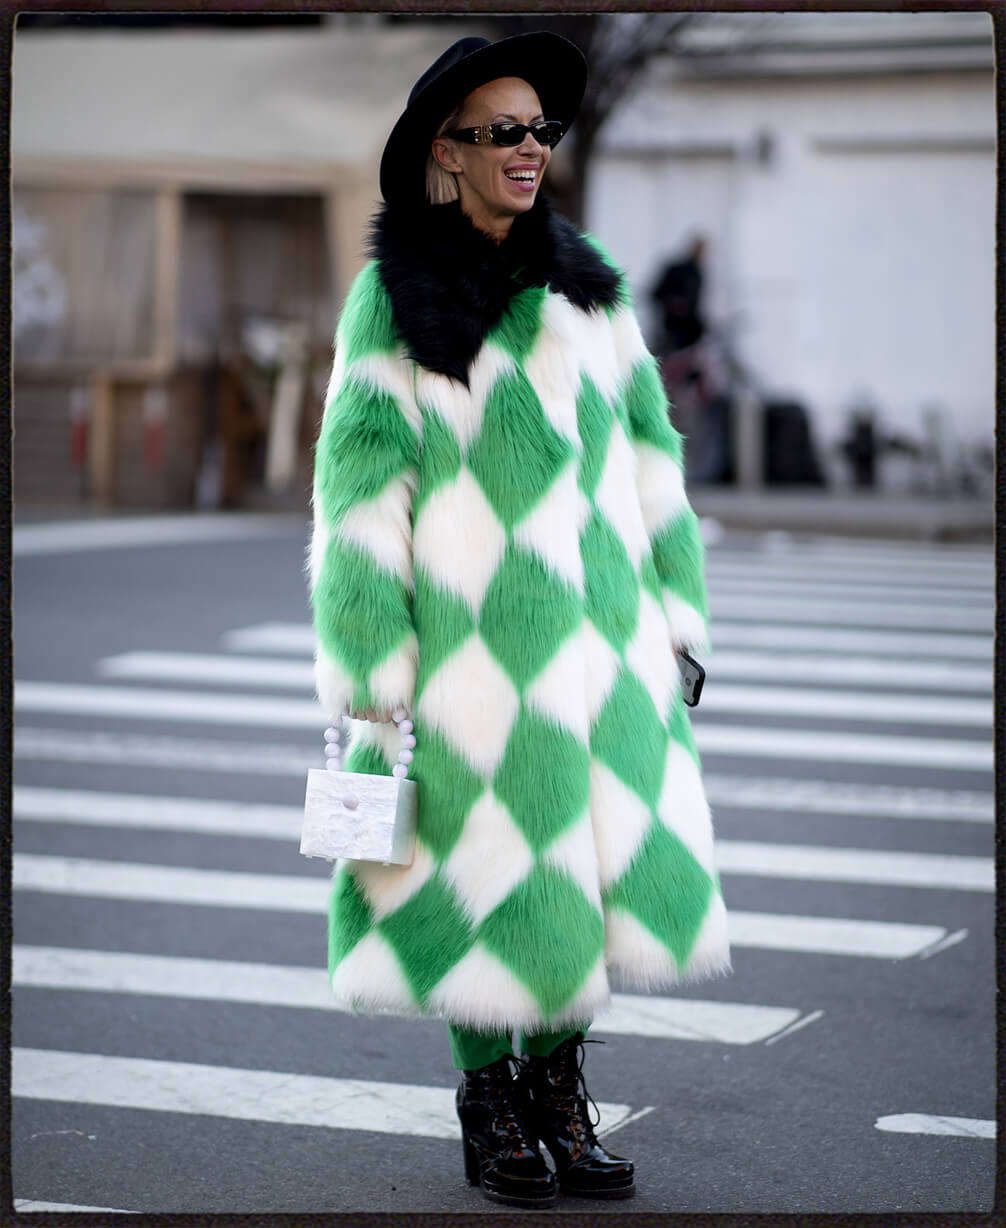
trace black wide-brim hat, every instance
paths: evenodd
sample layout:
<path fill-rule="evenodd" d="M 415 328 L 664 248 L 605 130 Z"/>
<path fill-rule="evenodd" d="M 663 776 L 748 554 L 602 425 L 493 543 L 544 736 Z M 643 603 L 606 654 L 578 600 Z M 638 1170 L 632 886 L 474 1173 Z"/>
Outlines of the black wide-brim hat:
<path fill-rule="evenodd" d="M 538 31 L 509 37 L 493 42 L 480 37 L 466 37 L 455 42 L 418 78 L 409 95 L 407 105 L 388 138 L 380 164 L 380 189 L 386 202 L 411 201 L 418 204 L 425 202 L 425 172 L 430 143 L 440 123 L 474 88 L 500 77 L 518 77 L 527 81 L 537 93 L 546 119 L 561 121 L 564 134 L 580 106 L 587 81 L 587 65 L 583 54 L 573 42 L 552 32 Z"/>

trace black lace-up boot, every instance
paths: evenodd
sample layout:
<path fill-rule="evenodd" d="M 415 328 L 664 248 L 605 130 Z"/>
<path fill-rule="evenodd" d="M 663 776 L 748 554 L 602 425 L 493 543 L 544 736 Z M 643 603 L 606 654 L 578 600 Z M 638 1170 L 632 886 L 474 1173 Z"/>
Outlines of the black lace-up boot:
<path fill-rule="evenodd" d="M 479 1070 L 463 1071 L 463 1081 L 457 1090 L 456 1105 L 462 1128 L 466 1179 L 473 1185 L 480 1185 L 485 1196 L 497 1202 L 524 1207 L 543 1207 L 553 1205 L 558 1197 L 554 1176 L 542 1157 L 530 1118 L 530 1109 L 522 1085 L 514 1078 L 510 1064 L 523 1065 L 514 1055 L 506 1055 Z"/>
<path fill-rule="evenodd" d="M 529 1057 L 520 1076 L 532 1101 L 534 1130 L 552 1155 L 561 1193 L 594 1198 L 626 1198 L 635 1194 L 634 1166 L 631 1161 L 610 1153 L 598 1142 L 593 1129 L 599 1120 L 592 1123 L 588 1114 L 587 1099 L 598 1109 L 586 1089 L 582 1071 L 585 1043 L 603 1043 L 585 1039 L 581 1031 L 560 1044 L 548 1057 Z"/>

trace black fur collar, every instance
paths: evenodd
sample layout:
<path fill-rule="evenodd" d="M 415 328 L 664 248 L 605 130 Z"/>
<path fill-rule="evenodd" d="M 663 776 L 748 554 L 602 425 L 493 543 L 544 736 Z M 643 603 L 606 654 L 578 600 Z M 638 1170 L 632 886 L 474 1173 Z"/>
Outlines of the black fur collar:
<path fill-rule="evenodd" d="M 382 203 L 372 219 L 367 253 L 378 260 L 382 279 L 390 296 L 395 323 L 413 359 L 427 369 L 454 377 L 467 386 L 469 366 L 491 328 L 500 320 L 511 297 L 530 285 L 547 286 L 583 310 L 612 305 L 619 300 L 621 279 L 569 221 L 554 210 L 540 191 L 531 209 L 515 218 L 508 236 L 499 245 L 471 222 L 458 203 L 401 208 Z"/>

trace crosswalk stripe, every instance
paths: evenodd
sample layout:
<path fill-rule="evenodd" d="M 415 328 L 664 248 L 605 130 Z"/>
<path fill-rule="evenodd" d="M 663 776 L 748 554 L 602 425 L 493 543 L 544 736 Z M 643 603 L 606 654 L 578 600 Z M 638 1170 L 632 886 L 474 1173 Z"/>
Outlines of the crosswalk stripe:
<path fill-rule="evenodd" d="M 963 1136 L 981 1138 L 995 1138 L 997 1133 L 997 1124 L 995 1120 L 979 1119 L 956 1116 L 946 1116 L 916 1113 L 879 1116 L 876 1120 L 874 1127 L 882 1131 Z"/>
<path fill-rule="evenodd" d="M 199 692 L 137 687 L 93 686 L 28 681 L 15 683 L 15 710 L 112 716 L 161 721 L 199 722 L 318 730 L 325 720 L 317 701 L 277 698 L 273 696 Z M 959 739 L 920 738 L 782 728 L 765 729 L 704 723 L 696 725 L 695 736 L 700 751 L 753 756 L 812 758 L 825 761 L 899 764 L 938 769 L 992 770 L 993 745 Z"/>
<path fill-rule="evenodd" d="M 13 860 L 14 891 L 35 891 L 90 897 L 315 914 L 325 913 L 330 886 L 328 877 L 262 874 L 183 868 L 142 863 L 104 861 L 15 852 Z M 730 943 L 740 946 L 770 947 L 775 949 L 890 957 L 916 953 L 946 936 L 944 927 L 733 911 L 729 912 Z"/>
<path fill-rule="evenodd" d="M 788 716 L 805 716 L 866 722 L 938 724 L 987 728 L 991 732 L 994 716 L 992 701 L 981 699 L 935 697 L 906 694 L 879 693 L 871 688 L 856 691 L 833 689 L 800 688 L 783 686 L 753 687 L 719 682 L 711 678 L 702 695 L 704 712 L 729 713 L 742 712 Z"/>
<path fill-rule="evenodd" d="M 741 756 L 912 766 L 917 769 L 993 771 L 994 753 L 992 744 L 962 740 L 898 736 L 872 733 L 865 734 L 785 728 L 761 728 L 707 723 L 696 725 L 694 732 L 697 745 L 701 753 Z"/>
<path fill-rule="evenodd" d="M 992 669 L 953 662 L 923 662 L 906 657 L 900 661 L 865 658 L 776 655 L 755 652 L 713 652 L 708 659 L 708 667 L 722 695 L 721 679 L 765 679 L 771 682 L 807 682 L 864 683 L 871 688 L 894 685 L 955 691 L 972 690 L 992 692 Z M 273 657 L 238 657 L 206 652 L 124 652 L 97 662 L 98 673 L 107 678 L 135 678 L 146 682 L 207 683 L 313 691 L 314 679 L 312 663 Z M 939 721 L 991 726 L 991 702 L 951 701 L 933 698 L 926 701 Z M 904 710 L 912 711 L 920 699 L 914 695 L 892 696 L 873 691 L 867 696 L 856 694 L 858 707 L 875 712 L 880 701 L 897 711 L 899 721 Z M 834 696 L 840 692 L 802 689 L 799 694 Z M 764 694 L 785 700 L 785 693 L 772 689 Z M 963 713 L 956 721 L 953 712 Z"/>
<path fill-rule="evenodd" d="M 958 606 L 974 612 L 980 610 L 991 611 L 994 605 L 994 591 L 991 586 L 981 589 L 963 588 L 952 582 L 941 585 L 891 585 L 860 577 L 854 581 L 793 575 L 789 576 L 766 576 L 759 568 L 746 575 L 710 568 L 707 575 L 712 607 L 722 607 L 737 599 L 753 595 L 783 595 L 806 599 L 817 597 L 847 598 L 853 590 L 858 602 L 899 605 L 908 601 L 931 604 L 937 607 Z"/>
<path fill-rule="evenodd" d="M 779 777 L 753 777 L 706 772 L 703 779 L 708 800 L 713 806 L 729 809 L 781 810 L 789 812 L 846 815 L 884 819 L 888 818 L 992 823 L 995 816 L 993 791 L 949 790 L 908 786 Z"/>
<path fill-rule="evenodd" d="M 993 567 L 992 545 L 940 544 L 928 542 L 893 541 L 882 538 L 819 537 L 812 541 L 763 540 L 758 549 L 752 550 L 724 543 L 711 552 L 722 558 L 753 559 L 790 562 L 800 566 L 805 562 L 865 564 L 882 562 L 892 568 L 923 565 L 934 570 L 972 570 Z"/>
<path fill-rule="evenodd" d="M 19 722 L 15 729 L 14 754 L 16 758 L 74 763 L 127 765 L 131 767 L 185 768 L 228 773 L 305 777 L 307 767 L 324 767 L 322 754 L 315 756 L 294 747 L 285 748 L 272 742 L 237 742 L 221 739 L 196 739 L 165 735 L 153 736 L 131 733 L 32 727 Z"/>
<path fill-rule="evenodd" d="M 716 618 L 715 611 L 710 634 L 714 653 L 721 646 L 782 649 L 786 652 L 801 649 L 818 652 L 847 653 L 870 653 L 913 658 L 965 659 L 986 661 L 991 669 L 993 646 L 992 634 L 940 633 L 936 638 L 931 632 L 899 631 L 819 626 L 803 627 Z M 270 652 L 311 656 L 315 645 L 315 634 L 310 624 L 272 622 L 234 629 L 221 635 L 221 644 L 228 652 Z"/>
<path fill-rule="evenodd" d="M 880 884 L 992 892 L 995 887 L 993 859 L 985 857 L 824 847 L 720 839 L 716 843 L 716 859 L 719 872 L 793 879 Z"/>
<path fill-rule="evenodd" d="M 935 636 L 945 631 L 992 632 L 994 612 L 992 602 L 986 610 L 960 606 L 934 609 L 923 603 L 885 601 L 881 603 L 837 599 L 821 601 L 791 597 L 732 595 L 728 599 L 718 601 L 714 614 L 731 620 L 794 623 L 821 623 L 831 625 L 853 625 L 908 628 L 930 628 Z"/>
<path fill-rule="evenodd" d="M 12 1095 L 16 1097 L 294 1125 L 459 1140 L 460 1128 L 454 1102 L 456 1088 L 315 1076 L 161 1060 L 103 1056 L 95 1054 L 19 1047 L 12 1049 Z M 599 1103 L 603 1124 L 611 1130 L 632 1111 L 627 1104 Z"/>
<path fill-rule="evenodd" d="M 117 1214 L 128 1214 L 137 1213 L 118 1208 L 99 1207 L 85 1205 L 50 1202 L 28 1199 L 14 1199 L 14 1208 L 15 1212 L 28 1214 L 42 1212 L 112 1213 Z"/>
<path fill-rule="evenodd" d="M 729 914 L 730 946 L 762 948 L 794 952 L 894 959 L 907 958 L 918 954 L 942 939 L 948 933 L 943 927 L 903 923 L 866 921 L 837 918 L 758 913 L 730 909 Z"/>
<path fill-rule="evenodd" d="M 39 988 L 137 994 L 306 1009 L 340 1009 L 332 997 L 325 969 L 227 961 L 35 946 L 16 944 L 13 949 L 13 985 Z M 792 1008 L 613 993 L 610 1007 L 596 1014 L 590 1031 L 744 1045 L 760 1042 L 797 1022 L 802 1012 Z"/>
<path fill-rule="evenodd" d="M 325 715 L 317 701 L 266 696 L 135 687 L 96 686 L 44 682 L 20 681 L 14 685 L 15 710 L 129 717 L 158 721 L 175 721 L 282 727 L 318 730 L 324 726 Z"/>
<path fill-rule="evenodd" d="M 835 563 L 803 558 L 791 564 L 765 561 L 758 557 L 744 560 L 722 557 L 718 551 L 708 551 L 706 557 L 706 577 L 713 586 L 721 579 L 756 580 L 764 589 L 776 581 L 805 581 L 844 584 L 851 589 L 863 584 L 875 584 L 887 587 L 896 593 L 908 588 L 951 589 L 973 596 L 994 592 L 994 567 L 990 565 L 945 571 L 916 564 L 909 564 L 892 567 L 883 560 Z"/>
<path fill-rule="evenodd" d="M 240 658 L 224 654 L 136 651 L 103 658 L 97 664 L 98 673 L 106 677 L 230 684 L 297 689 L 313 689 L 313 667 L 312 663 L 270 658 Z"/>
<path fill-rule="evenodd" d="M 993 687 L 993 670 L 991 662 L 986 666 L 946 661 L 923 661 L 910 657 L 901 659 L 841 656 L 828 657 L 817 654 L 776 654 L 753 651 L 716 650 L 708 655 L 706 665 L 712 679 L 756 679 L 776 681 L 826 682 L 850 684 L 866 684 L 873 688 L 893 687 L 990 693 Z"/>
<path fill-rule="evenodd" d="M 283 839 L 292 842 L 299 840 L 299 825 L 303 815 L 302 807 L 124 793 L 18 786 L 14 790 L 14 820 L 68 822 L 76 824 L 208 833 L 220 835 Z"/>

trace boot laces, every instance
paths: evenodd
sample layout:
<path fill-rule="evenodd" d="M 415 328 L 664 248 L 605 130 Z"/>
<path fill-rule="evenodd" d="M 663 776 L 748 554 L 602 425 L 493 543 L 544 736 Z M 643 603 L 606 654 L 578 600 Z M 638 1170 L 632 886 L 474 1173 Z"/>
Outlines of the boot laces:
<path fill-rule="evenodd" d="M 570 1082 L 570 1086 L 564 1090 L 571 1103 L 571 1107 L 575 1106 L 576 1102 L 582 1099 L 585 1107 L 588 1100 L 597 1115 L 596 1120 L 592 1120 L 588 1111 L 587 1120 L 589 1128 L 588 1133 L 592 1136 L 594 1127 L 600 1124 L 601 1115 L 596 1102 L 587 1089 L 583 1069 L 585 1057 L 585 1045 L 589 1043 L 603 1044 L 607 1042 L 590 1038 L 582 1038 L 576 1042 L 577 1059 L 575 1076 L 569 1068 L 568 1059 L 562 1062 L 562 1072 Z"/>
<path fill-rule="evenodd" d="M 527 1065 L 526 1061 L 513 1054 L 506 1054 L 494 1064 L 488 1086 L 493 1098 L 493 1111 L 510 1144 L 517 1149 L 528 1146 L 528 1141 L 533 1135 L 529 1122 L 525 1120 L 520 1099 L 520 1084 L 518 1080 Z M 515 1063 L 518 1081 L 514 1076 L 510 1063 Z"/>

